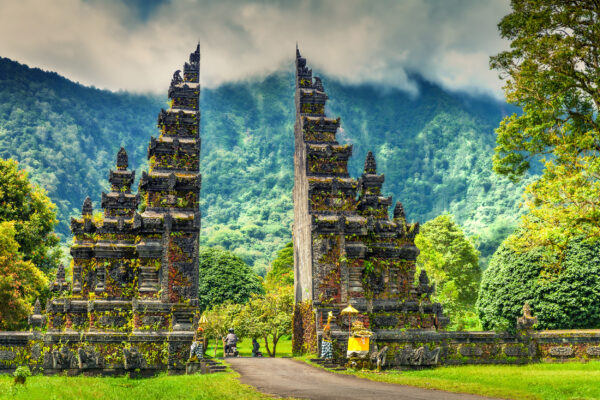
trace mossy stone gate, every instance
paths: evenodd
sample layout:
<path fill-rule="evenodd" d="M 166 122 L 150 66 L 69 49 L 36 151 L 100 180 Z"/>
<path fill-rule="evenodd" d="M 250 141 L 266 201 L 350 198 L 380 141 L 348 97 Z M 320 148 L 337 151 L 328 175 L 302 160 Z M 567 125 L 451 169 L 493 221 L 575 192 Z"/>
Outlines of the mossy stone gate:
<path fill-rule="evenodd" d="M 515 335 L 492 332 L 444 332 L 448 321 L 440 304 L 431 302 L 432 287 L 425 272 L 421 273 L 418 282 L 414 283 L 415 261 L 419 252 L 414 243 L 414 239 L 419 230 L 419 223 L 408 224 L 402 204 L 397 202 L 390 220 L 388 209 L 393 202 L 381 192 L 384 176 L 377 173 L 376 160 L 370 151 L 367 156 L 363 173 L 357 180 L 348 176 L 347 163 L 352 153 L 352 145 L 340 145 L 335 138 L 341 120 L 327 117 L 325 111 L 327 96 L 321 79 L 313 76 L 300 52 L 296 48 L 296 84 L 295 99 L 296 109 L 294 170 L 294 224 L 293 228 L 295 291 L 296 303 L 293 326 L 293 348 L 296 353 L 309 352 L 318 353 L 324 324 L 330 311 L 334 316 L 331 328 L 334 343 L 334 357 L 343 360 L 348 339 L 348 320 L 339 314 L 349 303 L 359 310 L 359 319 L 376 334 L 371 343 L 381 349 L 388 346 L 387 365 L 395 367 L 469 363 L 521 363 L 538 360 L 586 359 L 600 357 L 600 331 L 554 331 L 535 333 L 524 329 Z"/>
<path fill-rule="evenodd" d="M 32 332 L 0 332 L 0 372 L 10 372 L 20 365 L 43 368 L 45 372 L 121 374 L 130 370 L 152 375 L 158 371 L 184 372 L 196 323 L 198 290 L 198 237 L 200 229 L 199 196 L 200 192 L 199 81 L 200 50 L 198 46 L 181 71 L 174 72 L 168 94 L 172 105 L 158 115 L 159 137 L 151 139 L 148 149 L 149 171 L 142 174 L 138 195 L 131 192 L 135 172 L 128 170 L 128 155 L 122 148 L 117 155 L 116 169 L 109 172 L 111 191 L 101 197 L 102 216 L 95 216 L 91 199 L 84 200 L 81 218 L 72 219 L 73 288 L 69 287 L 62 269 L 51 287 L 54 293 L 43 315 L 38 303 L 30 320 Z M 388 347 L 388 367 L 475 363 L 523 363 L 538 360 L 584 360 L 600 358 L 600 330 L 532 332 L 529 325 L 516 334 L 489 332 L 444 332 L 447 321 L 440 305 L 429 300 L 433 289 L 424 273 L 414 285 L 415 261 L 419 251 L 413 243 L 419 224 L 408 224 L 401 203 L 396 203 L 391 220 L 388 211 L 392 199 L 381 194 L 384 176 L 377 173 L 375 157 L 369 153 L 360 179 L 349 178 L 347 162 L 352 153 L 352 145 L 340 145 L 335 138 L 341 120 L 325 117 L 326 94 L 320 78 L 314 77 L 297 49 L 296 54 L 296 95 L 294 214 L 293 232 L 296 306 L 294 313 L 294 351 L 316 351 L 328 311 L 333 313 L 334 356 L 343 360 L 348 336 L 347 321 L 339 311 L 349 303 L 360 311 L 359 318 L 376 333 L 374 344 Z"/>
<path fill-rule="evenodd" d="M 61 273 L 53 285 L 54 297 L 48 301 L 45 316 L 38 308 L 30 320 L 35 327 L 33 333 L 0 333 L 0 371 L 24 363 L 43 367 L 45 373 L 66 371 L 70 373 L 122 373 L 128 370 L 151 374 L 164 369 L 176 373 L 184 371 L 195 328 L 198 311 L 198 253 L 200 225 L 199 197 L 201 182 L 200 174 L 199 97 L 200 50 L 198 45 L 181 71 L 174 72 L 169 89 L 170 109 L 161 111 L 158 118 L 159 136 L 151 139 L 148 148 L 149 171 L 141 174 L 138 195 L 131 192 L 136 172 L 128 170 L 128 156 L 122 147 L 117 156 L 116 169 L 109 172 L 111 192 L 102 194 L 102 216 L 95 215 L 90 197 L 84 201 L 81 217 L 70 221 L 74 242 L 71 248 L 73 259 L 73 286 L 71 291 Z"/>

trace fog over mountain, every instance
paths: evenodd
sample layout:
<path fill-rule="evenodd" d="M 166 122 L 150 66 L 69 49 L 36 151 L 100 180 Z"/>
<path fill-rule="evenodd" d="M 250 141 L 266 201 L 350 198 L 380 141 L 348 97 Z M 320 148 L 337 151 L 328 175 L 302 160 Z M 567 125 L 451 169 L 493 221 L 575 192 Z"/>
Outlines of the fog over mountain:
<path fill-rule="evenodd" d="M 315 68 L 346 83 L 359 84 L 369 83 L 384 87 L 389 86 L 416 94 L 419 86 L 410 76 L 415 73 L 448 89 L 490 94 L 501 98 L 501 83 L 488 66 L 488 57 L 507 47 L 507 43 L 499 38 L 496 25 L 509 10 L 509 0 L 387 0 L 369 1 L 349 0 L 249 1 L 227 0 L 52 0 L 21 0 L 17 1 L 0 1 L 0 55 L 59 73 L 72 80 L 105 89 L 162 93 L 170 75 L 199 40 L 202 46 L 202 82 L 207 88 L 252 77 L 263 78 L 278 70 L 291 68 L 296 41 Z"/>

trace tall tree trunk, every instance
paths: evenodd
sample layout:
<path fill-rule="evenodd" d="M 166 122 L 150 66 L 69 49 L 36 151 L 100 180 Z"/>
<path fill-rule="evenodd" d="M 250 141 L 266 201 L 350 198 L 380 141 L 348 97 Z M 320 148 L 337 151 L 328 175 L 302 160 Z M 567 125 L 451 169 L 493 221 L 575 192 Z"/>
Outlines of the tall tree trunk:
<path fill-rule="evenodd" d="M 269 357 L 273 357 L 273 355 L 272 355 L 269 347 L 268 336 L 264 336 L 265 347 L 267 351 L 267 353 Z"/>
<path fill-rule="evenodd" d="M 274 334 L 273 337 L 273 357 L 277 356 L 276 355 L 276 348 L 279 338 L 278 336 Z"/>

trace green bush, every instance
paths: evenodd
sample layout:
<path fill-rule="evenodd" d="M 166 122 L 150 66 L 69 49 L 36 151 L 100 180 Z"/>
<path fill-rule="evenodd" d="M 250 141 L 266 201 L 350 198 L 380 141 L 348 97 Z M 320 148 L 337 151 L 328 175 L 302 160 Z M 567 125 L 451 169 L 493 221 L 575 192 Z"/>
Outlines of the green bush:
<path fill-rule="evenodd" d="M 237 304 L 245 303 L 254 293 L 261 294 L 264 292 L 261 279 L 242 259 L 231 252 L 218 247 L 216 248 L 202 248 L 199 257 L 200 263 L 199 286 L 199 301 L 200 309 L 204 310 L 223 303 L 229 300 Z"/>
<path fill-rule="evenodd" d="M 565 258 L 560 265 L 560 271 L 550 276 L 541 275 L 544 268 L 542 257 L 544 249 L 518 253 L 508 247 L 505 243 L 497 250 L 483 274 L 477 307 L 478 313 L 484 329 L 507 330 L 514 330 L 517 317 L 521 315 L 523 304 L 528 301 L 538 319 L 538 329 L 567 329 L 600 328 L 600 242 L 587 243 L 574 239 L 567 249 Z"/>
<path fill-rule="evenodd" d="M 21 367 L 17 367 L 13 374 L 15 378 L 15 383 L 24 384 L 26 380 L 26 378 L 31 376 L 32 375 L 30 370 L 28 366 L 19 366 Z"/>
<path fill-rule="evenodd" d="M 477 299 L 481 275 L 478 259 L 479 255 L 471 240 L 466 237 L 461 227 L 454 220 L 452 215 L 443 214 L 423 224 L 419 233 L 414 240 L 420 251 L 417 261 L 417 269 L 425 269 L 430 280 L 435 286 L 433 300 L 441 303 L 452 322 L 450 329 L 465 329 L 474 328 L 478 326 L 474 312 L 474 306 Z"/>

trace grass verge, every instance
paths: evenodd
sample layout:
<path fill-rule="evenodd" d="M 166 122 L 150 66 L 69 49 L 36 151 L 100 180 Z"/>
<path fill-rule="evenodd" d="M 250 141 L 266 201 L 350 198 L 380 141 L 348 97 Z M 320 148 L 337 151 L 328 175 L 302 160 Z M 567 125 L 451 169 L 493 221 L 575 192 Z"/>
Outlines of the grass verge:
<path fill-rule="evenodd" d="M 237 399 L 272 399 L 272 397 L 258 392 L 250 386 L 241 384 L 238 380 L 239 375 L 235 373 L 215 373 L 217 374 L 172 376 L 162 375 L 153 378 L 137 379 L 132 379 L 125 377 L 90 377 L 78 376 L 74 377 L 58 376 L 35 376 L 28 378 L 25 385 L 13 385 L 13 376 L 5 375 L 0 375 L 0 399 L 25 399 L 30 400 L 81 399 L 116 400 L 141 399 L 164 400 L 189 399 L 206 399 L 214 400 Z"/>
<path fill-rule="evenodd" d="M 567 363 L 516 365 L 484 365 L 448 366 L 416 371 L 388 371 L 381 373 L 366 371 L 344 371 L 339 373 L 352 375 L 376 381 L 454 392 L 476 394 L 486 396 L 511 399 L 546 399 L 551 400 L 600 399 L 600 361 L 585 363 Z M 312 357 L 298 358 L 312 365 L 315 365 L 308 360 Z"/>

